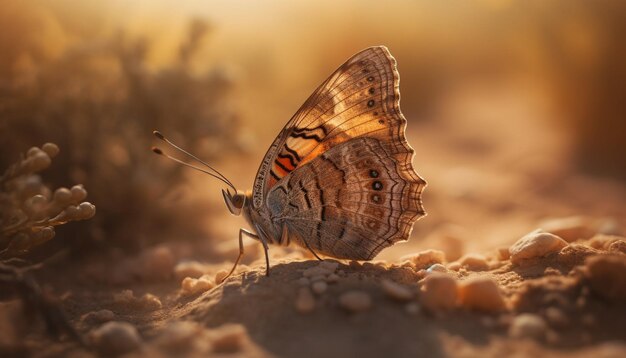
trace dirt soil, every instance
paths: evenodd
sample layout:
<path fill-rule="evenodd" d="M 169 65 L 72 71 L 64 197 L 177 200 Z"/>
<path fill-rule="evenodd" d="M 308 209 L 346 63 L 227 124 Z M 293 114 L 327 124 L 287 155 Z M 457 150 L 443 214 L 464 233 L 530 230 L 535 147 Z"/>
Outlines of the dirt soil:
<path fill-rule="evenodd" d="M 622 232 L 626 191 L 623 185 L 577 174 L 548 160 L 525 165 L 515 156 L 542 156 L 551 146 L 488 151 L 498 156 L 482 159 L 483 154 L 467 151 L 459 153 L 454 131 L 429 143 L 429 134 L 447 132 L 440 125 L 418 127 L 408 134 L 410 143 L 422 143 L 430 152 L 418 152 L 415 161 L 430 184 L 423 200 L 430 216 L 417 223 L 410 243 L 386 249 L 375 262 L 367 263 L 328 260 L 322 263 L 296 248 L 271 248 L 272 275 L 266 277 L 263 257 L 257 243 L 247 244 L 244 262 L 222 285 L 218 283 L 236 255 L 235 222 L 216 216 L 230 236 L 217 246 L 212 241 L 173 240 L 135 254 L 107 253 L 53 262 L 34 274 L 45 292 L 55 297 L 86 343 L 83 347 L 65 335 L 59 341 L 49 337 L 36 317 L 26 320 L 19 300 L 0 302 L 0 356 L 74 357 L 91 356 L 246 356 L 309 357 L 330 356 L 379 357 L 383 356 L 476 357 L 529 356 L 626 357 L 626 240 Z M 489 143 L 496 148 L 507 148 L 511 143 Z M 473 166 L 453 166 L 464 161 L 464 154 Z M 539 227 L 555 235 L 540 232 L 528 234 Z M 517 165 L 504 168 L 502 163 L 517 161 Z M 437 162 L 427 160 L 436 151 Z"/>

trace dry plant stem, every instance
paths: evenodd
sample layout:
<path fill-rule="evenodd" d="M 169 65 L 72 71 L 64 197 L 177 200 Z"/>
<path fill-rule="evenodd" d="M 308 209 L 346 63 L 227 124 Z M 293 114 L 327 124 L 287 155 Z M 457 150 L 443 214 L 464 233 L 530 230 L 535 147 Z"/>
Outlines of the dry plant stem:
<path fill-rule="evenodd" d="M 38 284 L 27 272 L 40 268 L 42 265 L 36 265 L 19 268 L 0 262 L 0 281 L 15 288 L 24 304 L 26 310 L 31 310 L 36 312 L 44 319 L 47 331 L 52 336 L 59 339 L 62 334 L 66 334 L 73 340 L 79 343 L 81 346 L 86 347 L 86 344 L 82 336 L 76 331 L 67 318 L 65 314 L 55 301 L 45 296 Z"/>

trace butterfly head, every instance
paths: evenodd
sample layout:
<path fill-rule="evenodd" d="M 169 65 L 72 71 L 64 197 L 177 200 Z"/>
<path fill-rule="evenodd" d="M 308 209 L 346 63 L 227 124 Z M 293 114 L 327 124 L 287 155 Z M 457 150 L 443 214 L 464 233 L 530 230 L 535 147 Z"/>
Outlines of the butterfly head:
<path fill-rule="evenodd" d="M 232 215 L 238 216 L 241 215 L 243 209 L 245 205 L 247 200 L 246 193 L 240 190 L 236 190 L 234 194 L 231 194 L 230 189 L 222 190 L 225 203 Z"/>

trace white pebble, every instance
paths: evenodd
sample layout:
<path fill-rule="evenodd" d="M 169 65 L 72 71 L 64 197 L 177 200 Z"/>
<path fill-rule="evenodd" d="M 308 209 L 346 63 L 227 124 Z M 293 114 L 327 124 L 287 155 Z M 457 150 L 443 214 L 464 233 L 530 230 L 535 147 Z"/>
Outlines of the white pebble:
<path fill-rule="evenodd" d="M 387 279 L 381 280 L 381 285 L 384 292 L 390 297 L 396 300 L 401 301 L 410 301 L 414 296 L 413 292 L 407 287 Z"/>
<path fill-rule="evenodd" d="M 435 272 L 439 272 L 444 273 L 449 272 L 448 268 L 441 264 L 433 264 L 435 265 L 431 265 L 426 271 L 427 275 L 428 274 Z"/>
<path fill-rule="evenodd" d="M 523 263 L 524 260 L 546 256 L 552 253 L 556 253 L 566 246 L 567 246 L 567 242 L 555 235 L 538 230 L 536 230 L 526 235 L 520 239 L 509 249 L 511 262 L 515 264 Z"/>
<path fill-rule="evenodd" d="M 543 340 L 545 338 L 547 330 L 547 326 L 544 320 L 538 315 L 527 313 L 518 315 L 514 318 L 509 329 L 509 335 L 515 338 L 530 338 L 539 340 Z"/>
<path fill-rule="evenodd" d="M 112 322 L 108 322 L 91 332 L 90 336 L 95 347 L 104 354 L 115 355 L 126 353 L 138 349 L 142 342 L 141 338 L 135 327 L 131 323 L 114 321 Z"/>
<path fill-rule="evenodd" d="M 351 312 L 360 312 L 365 311 L 370 309 L 372 305 L 372 301 L 370 296 L 366 293 L 361 291 L 349 291 L 342 294 L 339 298 L 339 302 L 340 306 L 347 310 Z"/>

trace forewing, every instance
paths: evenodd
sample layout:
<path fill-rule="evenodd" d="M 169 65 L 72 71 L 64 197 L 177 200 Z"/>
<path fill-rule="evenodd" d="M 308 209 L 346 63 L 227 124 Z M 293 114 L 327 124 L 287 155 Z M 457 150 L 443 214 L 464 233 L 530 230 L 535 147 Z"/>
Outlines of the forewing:
<path fill-rule="evenodd" d="M 413 153 L 404 136 L 406 121 L 400 110 L 399 79 L 395 60 L 384 46 L 369 48 L 355 55 L 335 71 L 307 100 L 286 125 L 265 155 L 256 177 L 253 189 L 253 203 L 255 208 L 259 208 L 263 204 L 268 192 L 278 181 L 330 149 L 353 138 L 362 137 L 378 138 L 389 157 L 394 159 L 404 177 L 413 182 L 424 182 L 413 170 L 411 162 Z"/>

